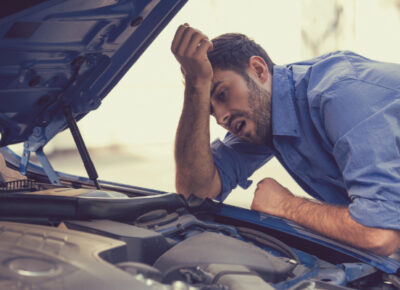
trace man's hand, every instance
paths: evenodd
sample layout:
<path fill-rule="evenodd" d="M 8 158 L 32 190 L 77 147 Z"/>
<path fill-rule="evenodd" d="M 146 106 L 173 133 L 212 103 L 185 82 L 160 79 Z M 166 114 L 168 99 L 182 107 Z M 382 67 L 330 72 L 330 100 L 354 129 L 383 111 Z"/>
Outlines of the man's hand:
<path fill-rule="evenodd" d="M 281 185 L 272 178 L 265 178 L 259 182 L 256 189 L 251 207 L 251 209 L 281 217 L 285 216 L 286 209 L 285 208 L 290 201 L 294 196 L 289 190 Z"/>
<path fill-rule="evenodd" d="M 171 50 L 180 64 L 187 83 L 189 82 L 194 85 L 206 83 L 211 83 L 213 76 L 213 71 L 206 52 L 212 49 L 212 45 L 207 36 L 203 34 L 198 30 L 191 27 L 187 24 L 179 26 L 177 30 L 171 46 Z"/>

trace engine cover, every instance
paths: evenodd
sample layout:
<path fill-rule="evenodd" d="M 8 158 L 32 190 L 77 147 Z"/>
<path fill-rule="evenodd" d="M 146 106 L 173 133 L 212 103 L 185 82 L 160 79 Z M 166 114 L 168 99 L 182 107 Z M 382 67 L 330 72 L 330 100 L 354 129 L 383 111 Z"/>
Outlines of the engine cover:
<path fill-rule="evenodd" d="M 166 280 L 173 280 L 178 278 L 179 269 L 195 267 L 201 265 L 218 264 L 241 265 L 246 267 L 261 274 L 262 277 L 269 282 L 278 282 L 286 278 L 291 272 L 293 265 L 289 259 L 276 257 L 249 243 L 233 238 L 224 235 L 211 232 L 205 232 L 184 240 L 163 254 L 153 265 L 163 273 Z"/>
<path fill-rule="evenodd" d="M 150 289 L 128 273 L 108 262 L 117 262 L 124 258 L 126 250 L 124 242 L 96 235 L 64 229 L 52 228 L 37 225 L 6 222 L 0 222 L 0 289 L 100 289 L 109 290 L 118 285 L 118 289 Z"/>

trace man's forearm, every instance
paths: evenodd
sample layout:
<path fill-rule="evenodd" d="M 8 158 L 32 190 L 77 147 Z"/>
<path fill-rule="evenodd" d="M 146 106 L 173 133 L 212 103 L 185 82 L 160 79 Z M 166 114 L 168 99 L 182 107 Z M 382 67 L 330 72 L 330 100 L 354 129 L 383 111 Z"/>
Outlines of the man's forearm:
<path fill-rule="evenodd" d="M 211 83 L 193 85 L 186 83 L 184 104 L 182 114 L 180 119 L 176 136 L 175 147 L 176 173 L 176 187 L 178 192 L 186 195 L 193 194 L 202 197 L 216 197 L 220 190 L 220 185 L 218 173 L 213 162 L 210 145 L 210 130 L 209 126 L 210 118 L 210 105 L 209 98 Z"/>
<path fill-rule="evenodd" d="M 171 50 L 180 64 L 186 83 L 183 111 L 180 119 L 176 136 L 175 150 L 176 170 L 176 188 L 178 193 L 182 193 L 186 196 L 194 194 L 200 197 L 216 197 L 220 190 L 221 186 L 218 173 L 213 162 L 210 145 L 209 121 L 210 115 L 210 97 L 211 85 L 213 78 L 213 71 L 212 66 L 207 56 L 207 52 L 212 49 L 212 44 L 204 34 L 185 23 L 185 24 L 178 27 L 171 46 Z"/>
<path fill-rule="evenodd" d="M 304 226 L 312 229 L 325 235 L 352 245 L 361 248 L 367 249 L 373 252 L 383 255 L 389 255 L 397 249 L 399 244 L 389 242 L 398 240 L 398 235 L 395 231 L 383 229 L 367 227 L 355 221 L 350 215 L 347 207 L 342 207 L 325 204 L 321 204 L 299 197 L 294 197 L 287 206 L 287 210 L 283 217 L 290 219 Z"/>
<path fill-rule="evenodd" d="M 272 179 L 267 178 L 259 182 L 251 208 L 256 210 L 292 220 L 297 223 L 303 226 L 311 229 L 324 235 L 360 248 L 366 249 L 381 255 L 391 255 L 400 245 L 400 235 L 398 231 L 386 229 L 374 228 L 365 226 L 355 221 L 351 216 L 347 207 L 343 207 L 331 205 L 324 203 L 319 203 L 303 198 L 294 196 L 290 191 Z"/>

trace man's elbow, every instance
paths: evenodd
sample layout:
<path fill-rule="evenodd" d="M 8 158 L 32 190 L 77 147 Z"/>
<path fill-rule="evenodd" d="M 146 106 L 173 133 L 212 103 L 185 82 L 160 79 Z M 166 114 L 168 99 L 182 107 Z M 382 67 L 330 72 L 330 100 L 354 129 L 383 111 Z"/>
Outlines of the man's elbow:
<path fill-rule="evenodd" d="M 198 184 L 197 182 L 193 181 L 189 181 L 186 179 L 177 177 L 176 180 L 176 185 L 175 183 L 177 193 L 181 194 L 187 199 L 190 195 L 194 195 L 200 198 L 215 198 L 218 194 L 215 189 L 214 190 L 210 183 Z"/>
<path fill-rule="evenodd" d="M 175 186 L 176 187 L 176 191 L 178 194 L 182 194 L 186 199 L 188 199 L 190 195 L 194 194 L 194 195 L 198 196 L 199 195 L 195 194 L 195 190 L 186 182 L 179 181 L 177 178 Z"/>
<path fill-rule="evenodd" d="M 220 192 L 222 187 L 220 177 L 218 171 L 214 165 L 211 169 L 203 171 L 198 172 L 188 168 L 181 168 L 177 167 L 176 171 L 175 186 L 178 194 L 183 194 L 187 199 L 190 195 L 194 195 L 200 198 L 209 198 L 213 199 L 217 197 Z"/>
<path fill-rule="evenodd" d="M 193 195 L 199 198 L 206 199 L 204 198 L 209 198 L 213 199 L 217 197 L 217 194 L 214 193 L 208 189 L 200 188 L 196 188 L 188 186 L 179 186 L 177 185 L 176 187 L 177 193 L 182 194 L 187 200 L 189 197 L 189 196 Z"/>
<path fill-rule="evenodd" d="M 368 249 L 374 253 L 380 255 L 385 256 L 389 256 L 395 252 L 400 246 L 400 233 L 394 230 L 380 229 L 376 229 L 369 235 L 368 242 Z"/>

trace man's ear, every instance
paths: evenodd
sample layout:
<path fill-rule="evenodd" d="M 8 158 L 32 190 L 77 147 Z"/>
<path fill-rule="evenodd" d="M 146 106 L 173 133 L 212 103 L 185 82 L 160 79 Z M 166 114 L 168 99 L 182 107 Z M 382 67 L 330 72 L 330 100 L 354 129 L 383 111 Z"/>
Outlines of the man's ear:
<path fill-rule="evenodd" d="M 263 58 L 259 56 L 251 56 L 249 60 L 248 71 L 248 73 L 252 75 L 262 83 L 264 83 L 268 80 L 269 76 L 269 72 L 268 67 Z"/>

